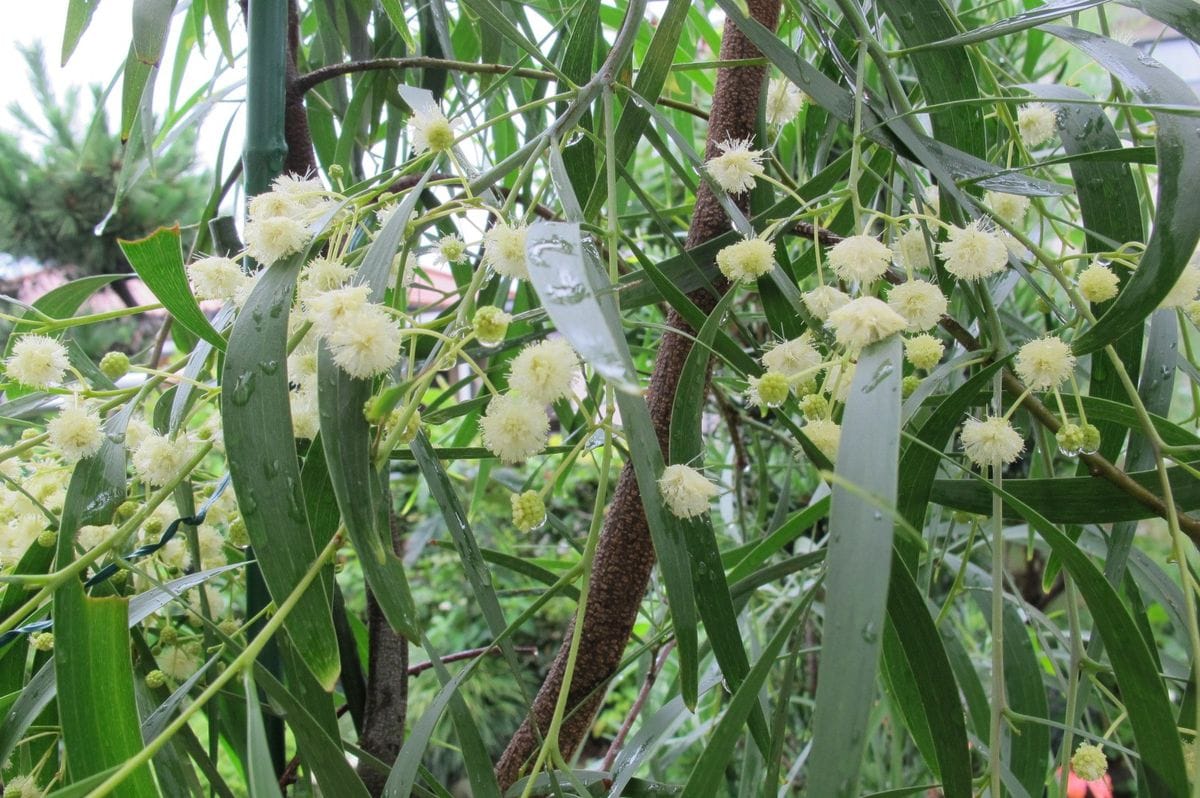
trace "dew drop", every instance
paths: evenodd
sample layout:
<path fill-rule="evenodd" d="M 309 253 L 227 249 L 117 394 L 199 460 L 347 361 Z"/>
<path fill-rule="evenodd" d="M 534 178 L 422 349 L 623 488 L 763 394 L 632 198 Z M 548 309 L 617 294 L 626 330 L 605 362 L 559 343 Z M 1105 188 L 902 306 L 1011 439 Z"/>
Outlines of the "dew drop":
<path fill-rule="evenodd" d="M 251 371 L 247 371 L 239 374 L 235 381 L 231 395 L 231 400 L 235 405 L 244 406 L 250 399 L 254 392 L 256 375 Z"/>

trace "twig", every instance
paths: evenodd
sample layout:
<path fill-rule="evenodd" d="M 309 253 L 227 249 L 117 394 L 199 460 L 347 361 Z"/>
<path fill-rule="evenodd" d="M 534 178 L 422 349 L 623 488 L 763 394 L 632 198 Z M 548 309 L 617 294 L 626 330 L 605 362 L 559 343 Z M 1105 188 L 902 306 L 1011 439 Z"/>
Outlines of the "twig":
<path fill-rule="evenodd" d="M 623 723 L 608 750 L 601 766 L 601 771 L 610 771 L 617 757 L 632 726 L 647 700 L 651 690 L 671 650 L 676 643 L 673 639 L 663 646 L 657 657 L 653 658 L 642 686 Z"/>
<path fill-rule="evenodd" d="M 500 653 L 500 649 L 496 646 L 463 650 L 440 658 L 443 663 L 450 663 L 475 658 L 486 655 L 494 655 Z M 433 665 L 432 661 L 427 661 L 408 666 L 408 675 L 413 676 L 431 668 Z M 524 654 L 537 655 L 538 649 L 534 646 L 515 646 L 514 651 Z"/>

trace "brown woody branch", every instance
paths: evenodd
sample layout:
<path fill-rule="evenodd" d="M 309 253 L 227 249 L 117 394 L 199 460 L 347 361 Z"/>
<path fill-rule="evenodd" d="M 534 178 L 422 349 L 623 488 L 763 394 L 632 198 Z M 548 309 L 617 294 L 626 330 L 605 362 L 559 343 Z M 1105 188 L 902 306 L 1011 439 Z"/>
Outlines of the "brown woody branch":
<path fill-rule="evenodd" d="M 375 71 L 396 71 L 408 69 L 447 69 L 472 74 L 498 75 L 539 80 L 558 80 L 557 76 L 549 71 L 498 64 L 469 62 L 423 56 L 395 58 L 382 58 L 347 62 L 320 67 L 297 77 L 290 85 L 292 90 L 302 97 L 307 92 L 324 82 L 351 74 Z M 657 104 L 689 113 L 700 118 L 707 119 L 709 115 L 689 103 L 660 97 Z"/>
<path fill-rule="evenodd" d="M 583 741 L 605 693 L 604 687 L 619 666 L 656 559 L 633 467 L 627 462 L 621 473 L 601 533 L 595 557 L 580 644 L 582 655 L 576 664 L 567 701 L 568 712 L 561 727 L 558 748 L 568 759 Z M 706 158 L 719 154 L 718 142 L 755 136 L 758 107 L 767 73 L 762 65 L 719 68 L 709 124 Z M 662 448 L 666 451 L 673 402 L 682 369 L 690 349 L 693 332 L 679 314 L 671 310 L 666 318 L 670 331 L 664 335 L 656 357 L 647 394 L 648 409 Z M 502 790 L 514 784 L 549 727 L 566 671 L 567 645 L 562 647 L 533 703 L 530 715 L 511 739 L 495 770 Z M 706 184 L 700 185 L 685 246 L 688 250 L 729 231 L 729 219 Z M 720 57 L 722 61 L 762 57 L 758 50 L 731 22 L 725 24 Z M 775 29 L 780 11 L 780 0 L 749 0 L 750 15 L 769 29 Z M 704 289 L 689 296 L 706 314 L 711 312 L 717 299 Z M 574 620 L 562 639 L 569 641 L 573 634 Z M 723 292 L 728 285 L 723 281 L 716 287 Z"/>

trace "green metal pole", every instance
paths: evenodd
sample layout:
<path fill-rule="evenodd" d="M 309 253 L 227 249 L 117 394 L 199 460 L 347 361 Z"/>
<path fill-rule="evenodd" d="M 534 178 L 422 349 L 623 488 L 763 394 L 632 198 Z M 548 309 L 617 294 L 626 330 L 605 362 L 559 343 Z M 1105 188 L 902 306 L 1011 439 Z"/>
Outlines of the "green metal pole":
<path fill-rule="evenodd" d="M 266 191 L 274 178 L 281 173 L 288 150 L 284 132 L 286 85 L 286 38 L 288 30 L 288 0 L 249 0 L 247 18 L 248 24 L 246 130 L 243 152 L 244 186 L 247 198 Z M 272 714 L 264 714 L 266 736 L 275 774 L 281 775 L 285 767 L 285 733 L 282 719 Z M 249 567 L 247 577 L 247 615 L 254 616 L 271 601 L 256 563 Z M 261 651 L 260 662 L 274 675 L 281 676 L 281 662 L 278 644 L 273 640 Z M 246 547 L 247 558 L 254 558 L 253 547 Z"/>
<path fill-rule="evenodd" d="M 282 170 L 287 151 L 284 128 L 286 85 L 286 41 L 288 21 L 288 0 L 250 0 L 248 10 L 247 93 L 247 111 L 246 134 L 243 156 L 246 195 L 251 197 L 268 189 L 271 182 Z"/>

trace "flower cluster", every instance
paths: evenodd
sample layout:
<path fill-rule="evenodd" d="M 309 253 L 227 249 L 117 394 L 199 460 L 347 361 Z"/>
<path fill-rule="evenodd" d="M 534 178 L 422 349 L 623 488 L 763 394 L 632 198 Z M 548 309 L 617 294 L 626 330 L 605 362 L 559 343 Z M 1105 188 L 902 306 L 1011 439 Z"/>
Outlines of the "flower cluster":
<path fill-rule="evenodd" d="M 244 232 L 247 256 L 267 267 L 284 257 L 302 250 L 308 245 L 322 218 L 333 213 L 334 206 L 320 181 L 314 178 L 305 179 L 292 175 L 282 175 L 274 181 L 272 191 L 253 197 L 248 204 L 248 219 Z"/>

